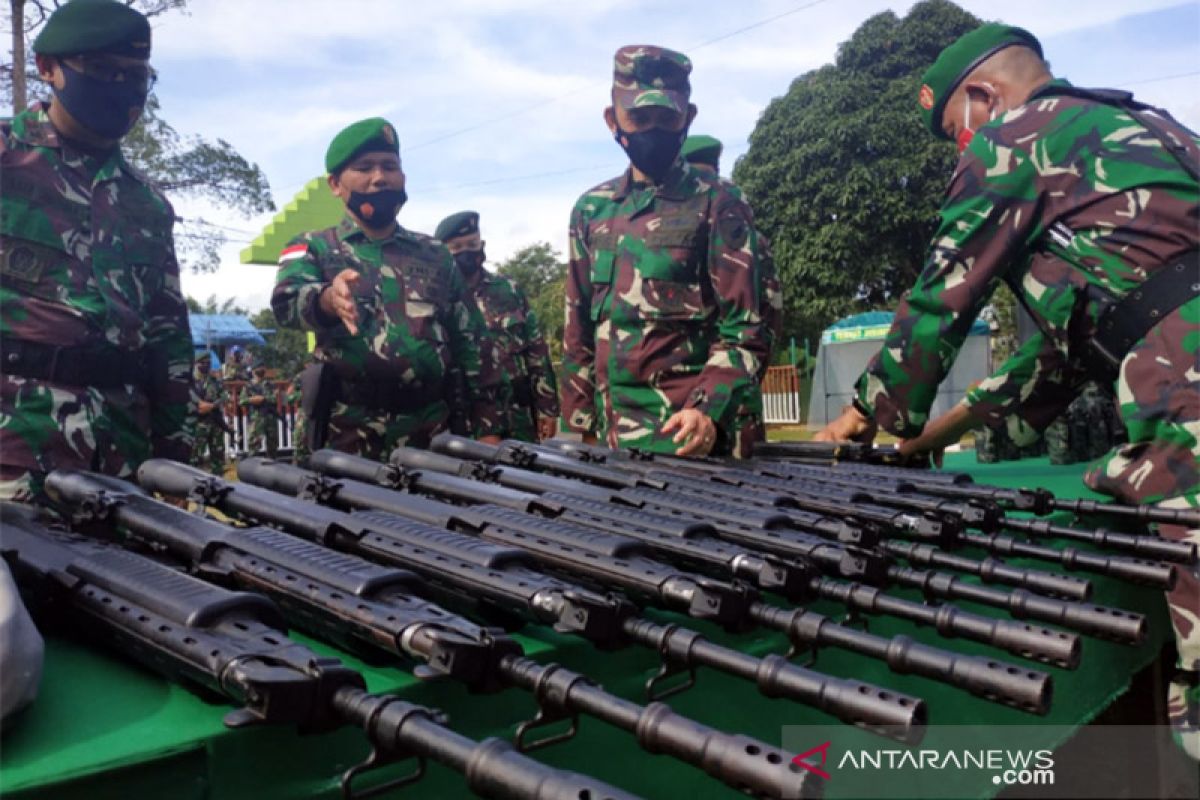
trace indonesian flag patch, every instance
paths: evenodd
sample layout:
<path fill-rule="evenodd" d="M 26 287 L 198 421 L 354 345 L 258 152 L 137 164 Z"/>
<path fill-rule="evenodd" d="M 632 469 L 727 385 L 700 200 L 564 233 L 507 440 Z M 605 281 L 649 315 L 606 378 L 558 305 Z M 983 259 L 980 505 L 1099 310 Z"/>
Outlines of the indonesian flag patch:
<path fill-rule="evenodd" d="M 285 248 L 281 253 L 278 260 L 279 264 L 283 264 L 301 257 L 305 255 L 308 249 L 307 244 L 297 244 Z"/>

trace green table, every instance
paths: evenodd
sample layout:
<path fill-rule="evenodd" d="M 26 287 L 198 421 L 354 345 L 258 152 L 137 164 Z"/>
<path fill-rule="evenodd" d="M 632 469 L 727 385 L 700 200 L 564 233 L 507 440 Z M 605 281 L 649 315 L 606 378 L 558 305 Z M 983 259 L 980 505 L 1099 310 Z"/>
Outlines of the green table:
<path fill-rule="evenodd" d="M 364 757 L 366 746 L 356 730 L 310 737 L 270 728 L 231 730 L 221 724 L 228 707 L 210 704 L 113 655 L 52 636 L 47 641 L 45 675 L 38 700 L 0 741 L 0 792 L 14 800 L 37 798 L 302 798 L 338 796 L 338 774 Z M 1045 732 L 1037 746 L 1057 747 L 1066 727 L 1084 725 L 1128 688 L 1132 675 L 1156 657 L 1170 632 L 1160 593 L 1094 577 L 1097 603 L 1145 612 L 1152 622 L 1150 640 L 1138 649 L 1084 639 L 1083 666 L 1074 672 L 1048 668 L 1057 682 L 1051 715 L 1040 719 L 920 678 L 892 674 L 882 664 L 839 651 L 822 650 L 816 668 L 834 675 L 849 676 L 926 698 L 932 725 L 1039 725 Z M 586 718 L 576 739 L 535 753 L 541 761 L 591 774 L 646 797 L 732 798 L 740 796 L 691 768 L 639 750 L 631 736 Z M 533 714 L 530 697 L 513 689 L 489 696 L 471 695 L 449 682 L 419 683 L 400 669 L 368 664 L 297 635 L 314 649 L 337 654 L 366 675 L 371 691 L 397 692 L 407 699 L 446 710 L 456 731 L 475 737 L 510 736 L 515 724 Z M 787 726 L 829 725 L 830 718 L 795 703 L 764 698 L 749 684 L 703 670 L 696 688 L 669 701 L 677 711 L 721 729 L 749 734 L 769 743 L 781 743 Z M 609 691 L 640 702 L 643 682 L 656 670 L 656 658 L 642 649 L 600 654 L 584 642 L 531 625 L 519 637 L 533 658 L 561 663 L 593 677 Z M 969 469 L 979 480 L 1006 486 L 1042 486 L 1062 496 L 1090 496 L 1079 481 L 1082 466 L 1054 467 L 1044 459 L 978 466 L 970 453 L 948 457 L 948 468 Z M 686 624 L 729 646 L 760 655 L 787 649 L 780 635 L 731 635 L 689 619 Z M 433 764 L 425 780 L 404 792 L 408 797 L 439 798 L 465 796 L 460 777 Z M 927 642 L 938 642 L 934 634 L 901 621 L 871 619 L 870 631 L 883 635 L 908 634 Z M 832 726 L 838 747 L 879 747 L 887 741 L 845 726 Z M 942 641 L 956 651 L 997 656 L 1017 664 L 1017 658 L 964 640 Z M 839 778 L 828 785 L 827 797 L 854 797 L 854 782 Z M 963 785 L 962 796 L 987 796 L 996 790 L 991 786 Z M 954 734 L 937 728 L 926 738 L 929 745 Z M 836 616 L 838 608 L 820 603 L 815 609 Z M 651 612 L 656 619 L 684 622 L 671 614 Z M 973 611 L 990 614 L 990 609 L 961 604 Z"/>

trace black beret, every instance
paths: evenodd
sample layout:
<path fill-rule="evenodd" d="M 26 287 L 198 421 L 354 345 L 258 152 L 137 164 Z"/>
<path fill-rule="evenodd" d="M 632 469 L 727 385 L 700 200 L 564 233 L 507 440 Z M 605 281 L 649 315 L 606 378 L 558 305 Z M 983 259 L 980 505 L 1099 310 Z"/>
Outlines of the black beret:
<path fill-rule="evenodd" d="M 150 56 L 151 33 L 149 22 L 144 15 L 116 0 L 72 0 L 52 13 L 33 45 L 34 52 L 42 55 L 65 56 L 93 52 L 106 52 L 146 59 Z"/>

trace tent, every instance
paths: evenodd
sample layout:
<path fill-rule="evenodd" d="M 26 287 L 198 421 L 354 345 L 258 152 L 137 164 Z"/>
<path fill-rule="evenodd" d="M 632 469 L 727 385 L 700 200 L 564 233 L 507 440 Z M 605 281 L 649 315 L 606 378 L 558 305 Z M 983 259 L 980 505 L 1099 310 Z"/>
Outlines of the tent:
<path fill-rule="evenodd" d="M 244 315 L 222 315 L 190 314 L 189 319 L 194 348 L 200 349 L 234 345 L 262 345 L 266 343 L 261 331 L 255 328 Z"/>
<path fill-rule="evenodd" d="M 893 313 L 876 311 L 851 316 L 836 322 L 823 332 L 813 374 L 807 423 L 809 427 L 821 427 L 839 415 L 843 407 L 849 404 L 853 396 L 855 383 L 869 361 L 879 350 L 892 322 Z M 931 412 L 935 416 L 949 410 L 963 398 L 968 386 L 990 375 L 990 339 L 988 325 L 977 319 L 972 325 L 963 347 L 948 376 L 939 387 Z"/>

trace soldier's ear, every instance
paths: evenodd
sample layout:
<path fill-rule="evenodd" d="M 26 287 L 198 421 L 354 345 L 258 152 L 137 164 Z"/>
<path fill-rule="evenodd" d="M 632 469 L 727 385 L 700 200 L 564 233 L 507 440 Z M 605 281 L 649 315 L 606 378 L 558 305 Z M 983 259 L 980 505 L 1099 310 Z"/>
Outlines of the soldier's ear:
<path fill-rule="evenodd" d="M 689 127 L 697 115 L 698 111 L 698 107 L 693 103 L 689 103 L 688 110 L 687 124 Z"/>
<path fill-rule="evenodd" d="M 39 77 L 44 81 L 53 85 L 56 72 L 59 66 L 57 57 L 40 54 L 35 54 L 35 62 Z"/>
<path fill-rule="evenodd" d="M 603 116 L 606 124 L 611 133 L 615 135 L 617 131 L 617 125 L 614 107 L 610 106 L 604 109 Z"/>

